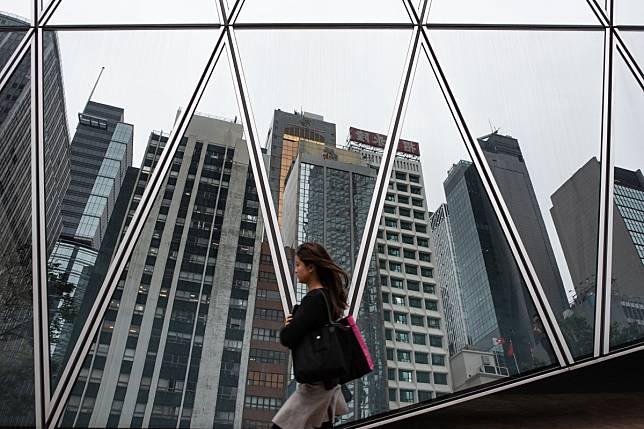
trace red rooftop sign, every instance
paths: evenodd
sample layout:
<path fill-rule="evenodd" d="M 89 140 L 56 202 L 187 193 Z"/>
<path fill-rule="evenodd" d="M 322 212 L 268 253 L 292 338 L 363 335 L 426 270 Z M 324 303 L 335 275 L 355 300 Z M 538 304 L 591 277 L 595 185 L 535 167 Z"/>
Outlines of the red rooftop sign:
<path fill-rule="evenodd" d="M 351 127 L 349 128 L 350 135 L 350 140 L 360 143 L 380 148 L 384 148 L 387 136 Z M 397 151 L 413 155 L 420 156 L 419 143 L 400 139 L 398 143 Z"/>

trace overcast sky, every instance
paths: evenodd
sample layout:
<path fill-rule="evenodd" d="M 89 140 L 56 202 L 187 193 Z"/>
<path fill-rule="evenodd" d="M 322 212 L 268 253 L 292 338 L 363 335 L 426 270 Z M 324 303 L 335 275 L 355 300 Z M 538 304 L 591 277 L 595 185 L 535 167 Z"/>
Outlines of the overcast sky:
<path fill-rule="evenodd" d="M 474 137 L 489 133 L 491 126 L 519 140 L 567 289 L 572 288 L 549 212 L 551 194 L 590 158 L 600 153 L 603 32 L 472 32 L 436 31 L 430 37 Z M 311 111 L 336 124 L 338 143 L 344 142 L 350 125 L 381 133 L 387 132 L 411 34 L 407 30 L 367 31 L 299 31 L 241 30 L 236 32 L 259 139 L 264 143 L 274 109 Z M 169 131 L 178 109 L 185 107 L 215 42 L 216 31 L 202 30 L 59 32 L 67 110 L 71 135 L 102 65 L 106 68 L 93 99 L 125 108 L 125 120 L 135 126 L 134 165 L 139 165 L 151 129 Z M 425 58 L 419 62 L 401 137 L 420 142 L 429 210 L 433 210 L 445 200 L 442 183 L 451 164 L 468 157 Z M 539 2 L 508 0 L 433 0 L 429 17 L 430 22 L 466 22 L 588 24 L 596 21 L 585 0 L 543 0 Z M 152 0 L 63 0 L 51 22 L 57 24 L 219 22 L 213 0 L 193 0 L 181 3 Z M 266 0 L 246 0 L 238 22 L 405 22 L 408 18 L 401 1 L 283 0 L 269 4 Z M 623 66 L 618 64 L 615 79 L 615 134 L 617 164 L 632 170 L 644 164 L 642 116 L 644 96 Z M 197 110 L 228 118 L 239 116 L 227 59 L 223 56 Z M 621 23 L 644 24 L 644 3 L 640 0 L 618 0 L 615 13 Z M 30 17 L 30 2 L 23 0 L 2 0 L 1 9 Z M 623 33 L 636 58 L 644 59 L 644 34 Z"/>

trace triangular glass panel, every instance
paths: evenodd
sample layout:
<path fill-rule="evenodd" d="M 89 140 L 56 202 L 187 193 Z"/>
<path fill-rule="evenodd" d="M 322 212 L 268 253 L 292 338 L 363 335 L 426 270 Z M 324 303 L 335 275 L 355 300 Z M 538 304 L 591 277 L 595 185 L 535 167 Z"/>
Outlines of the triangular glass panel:
<path fill-rule="evenodd" d="M 642 171 L 644 164 L 644 149 L 642 143 L 644 128 L 641 119 L 644 114 L 644 91 L 620 55 L 615 51 L 614 61 L 613 88 L 612 142 L 615 156 L 614 169 L 614 186 L 612 262 L 610 308 L 610 348 L 614 349 L 642 342 L 644 337 L 644 178 Z M 644 50 L 631 47 L 633 56 L 644 57 Z"/>
<path fill-rule="evenodd" d="M 152 129 L 167 131 L 172 128 L 178 108 L 188 101 L 210 54 L 217 32 L 209 30 L 189 31 L 177 30 L 168 32 L 150 31 L 73 31 L 45 32 L 43 45 L 45 170 L 50 341 L 50 369 L 53 389 L 57 384 L 62 370 L 87 319 L 119 240 L 121 226 L 127 217 L 131 192 L 143 192 L 147 182 L 137 177 L 137 167 L 142 164 L 146 175 L 151 161 L 146 146 Z M 167 55 L 172 52 L 179 67 L 168 67 Z M 195 48 L 189 51 L 183 49 L 187 44 Z"/>
<path fill-rule="evenodd" d="M 601 112 L 603 56 L 603 32 L 450 32 L 436 31 L 432 35 L 437 54 L 464 116 L 485 157 L 546 297 L 574 356 L 579 357 L 592 353 L 596 275 L 599 180 L 592 181 L 584 174 L 599 173 Z M 581 177 L 586 177 L 584 194 L 580 192 L 578 183 Z"/>
<path fill-rule="evenodd" d="M 246 133 L 241 123 L 231 74 L 223 51 L 183 137 L 179 142 L 173 160 L 116 290 L 98 336 L 70 396 L 61 424 L 65 426 L 198 427 L 237 427 L 248 417 L 246 413 L 278 406 L 285 394 L 287 349 L 276 343 L 284 315 L 269 248 L 262 244 L 263 217 L 260 212 L 255 180 L 250 165 Z M 152 130 L 138 178 L 139 183 L 155 171 L 162 147 L 168 143 L 168 135 Z M 257 397 L 246 392 L 256 386 L 274 399 L 259 403 Z M 137 186 L 130 199 L 129 220 L 143 189 Z M 262 420 L 256 413 L 251 419 Z"/>
<path fill-rule="evenodd" d="M 637 25 L 639 26 L 644 25 L 644 3 L 638 0 L 615 0 L 613 4 L 614 9 L 615 25 Z"/>
<path fill-rule="evenodd" d="M 24 56 L 0 93 L 0 174 L 0 274 L 0 366 L 0 381 L 3 386 L 0 395 L 0 427 L 35 426 L 33 301 L 32 290 L 32 240 L 31 175 L 31 57 L 28 51 Z M 15 39 L 19 40 L 23 36 L 0 33 L 0 39 L 10 42 Z M 0 66 L 4 66 L 7 56 L 0 50 Z"/>
<path fill-rule="evenodd" d="M 377 248 L 380 261 L 379 272 L 384 315 L 386 378 L 388 408 L 392 410 L 430 401 L 485 384 L 497 382 L 551 365 L 555 362 L 552 350 L 530 297 L 482 182 L 461 138 L 425 54 L 421 50 L 402 128 L 401 138 L 418 144 L 419 156 L 398 152 L 385 201 L 396 210 L 383 214 Z M 394 272 L 386 267 L 393 262 L 419 267 L 419 275 Z M 399 184 L 416 183 L 421 194 L 409 196 L 399 190 Z M 406 227 L 409 211 L 416 230 L 422 226 L 426 231 L 411 233 Z"/>
<path fill-rule="evenodd" d="M 487 1 L 469 0 L 436 0 L 431 3 L 427 16 L 427 22 L 431 24 L 446 23 L 469 24 L 541 24 L 545 25 L 562 24 L 572 25 L 591 24 L 598 24 L 598 20 L 585 0 L 575 0 L 564 2 L 560 2 L 556 0 L 548 0 L 536 2 L 528 0 L 491 0 Z"/>
<path fill-rule="evenodd" d="M 106 2 L 99 0 L 64 0 L 59 3 L 47 25 L 86 25 L 163 24 L 217 24 L 221 22 L 218 1 L 206 0 L 192 0 L 184 3 L 149 0 L 138 0 L 134 2 L 126 0 L 113 0 Z M 52 1 L 46 0 L 47 5 Z"/>
<path fill-rule="evenodd" d="M 483 153 L 536 273 L 546 297 L 575 357 L 584 356 L 592 352 L 596 270 L 599 181 L 587 181 L 583 195 L 579 191 L 578 181 L 590 170 L 599 172 L 601 114 L 603 55 L 603 32 L 468 32 L 436 31 L 431 35 L 437 54 L 467 123 Z"/>
<path fill-rule="evenodd" d="M 356 262 L 372 198 L 386 134 L 394 107 L 397 88 L 404 68 L 405 56 L 412 32 L 404 30 L 373 31 L 317 30 L 287 30 L 273 31 L 243 30 L 236 33 L 252 108 L 258 128 L 258 134 L 266 139 L 264 146 L 267 152 L 269 181 L 284 244 L 291 253 L 304 242 L 317 242 L 324 246 L 333 260 L 351 275 L 355 274 Z M 359 324 L 375 354 L 380 358 L 382 353 L 374 352 L 384 344 L 378 291 L 377 260 L 375 255 L 370 265 L 366 299 L 361 303 Z M 367 417 L 386 410 L 384 375 L 375 373 L 353 386 L 355 396 L 343 421 Z M 307 287 L 293 276 L 298 302 L 307 294 Z M 284 55 L 285 49 L 291 52 L 301 52 L 294 62 Z M 408 184 L 405 192 L 410 196 L 419 190 L 414 184 Z M 403 273 L 403 264 L 391 262 L 391 269 Z M 387 58 L 387 61 L 374 61 L 375 58 Z M 314 52 L 309 46 L 318 46 Z M 288 262 L 293 266 L 293 256 Z"/>
<path fill-rule="evenodd" d="M 322 2 L 311 0 L 300 1 L 294 0 L 265 1 L 261 0 L 245 0 L 237 18 L 236 23 L 371 23 L 412 23 L 403 1 L 396 0 L 375 2 L 366 0 L 359 0 L 348 2 L 344 2 L 340 0 L 330 0 Z"/>
<path fill-rule="evenodd" d="M 627 48 L 629 52 L 633 57 L 635 61 L 639 66 L 641 71 L 644 63 L 644 32 L 639 32 L 623 31 L 619 33 Z M 616 50 L 616 56 L 620 55 Z"/>
<path fill-rule="evenodd" d="M 4 0 L 2 6 L 0 6 L 0 26 L 14 27 L 15 26 L 30 26 L 32 19 L 32 12 L 31 10 L 33 2 L 26 0 Z"/>

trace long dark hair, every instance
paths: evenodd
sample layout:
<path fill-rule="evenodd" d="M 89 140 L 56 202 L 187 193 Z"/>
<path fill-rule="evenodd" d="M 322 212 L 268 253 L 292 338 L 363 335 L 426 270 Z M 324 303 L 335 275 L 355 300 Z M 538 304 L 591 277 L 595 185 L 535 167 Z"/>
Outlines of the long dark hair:
<path fill-rule="evenodd" d="M 303 243 L 296 249 L 296 254 L 305 265 L 314 265 L 316 270 L 317 275 L 322 285 L 329 293 L 331 299 L 332 313 L 333 317 L 337 318 L 342 316 L 343 312 L 347 307 L 349 276 L 344 270 L 333 261 L 324 247 L 317 243 Z"/>

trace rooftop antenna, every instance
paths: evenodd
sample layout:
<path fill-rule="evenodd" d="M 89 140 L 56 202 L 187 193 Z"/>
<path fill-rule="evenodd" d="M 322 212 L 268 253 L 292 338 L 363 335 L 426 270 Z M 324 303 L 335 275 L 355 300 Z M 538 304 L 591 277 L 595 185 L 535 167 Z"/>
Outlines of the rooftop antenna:
<path fill-rule="evenodd" d="M 489 117 L 488 120 L 490 126 L 491 134 L 497 134 L 500 129 L 493 126 Z"/>
<path fill-rule="evenodd" d="M 90 102 L 96 89 L 101 77 L 103 72 L 105 68 L 105 66 L 102 66 L 96 81 L 89 95 L 86 106 L 89 102 Z"/>

